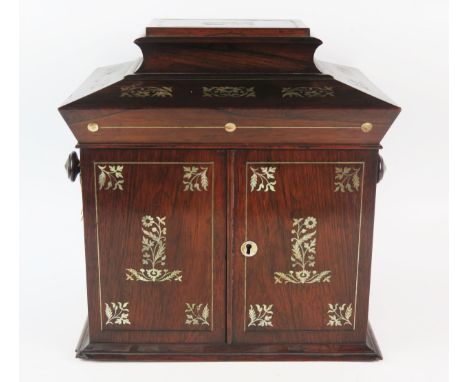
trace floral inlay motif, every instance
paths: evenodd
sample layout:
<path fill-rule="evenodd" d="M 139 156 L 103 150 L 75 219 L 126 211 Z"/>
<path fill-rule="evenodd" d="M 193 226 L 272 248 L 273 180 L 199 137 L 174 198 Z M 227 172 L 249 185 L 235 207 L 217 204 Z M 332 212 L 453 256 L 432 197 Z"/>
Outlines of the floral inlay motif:
<path fill-rule="evenodd" d="M 291 257 L 292 267 L 299 270 L 291 270 L 287 273 L 279 272 L 274 273 L 275 283 L 286 283 L 300 284 L 324 282 L 330 282 L 332 272 L 328 270 L 319 272 L 313 269 L 315 266 L 317 223 L 317 218 L 310 216 L 304 218 L 293 218 L 292 236 L 291 240 L 292 244 L 292 255 Z"/>
<path fill-rule="evenodd" d="M 251 192 L 256 191 L 265 191 L 263 192 L 271 191 L 275 192 L 275 187 L 276 181 L 275 179 L 276 167 L 262 167 L 258 168 L 250 167 L 252 173 L 250 181 Z"/>
<path fill-rule="evenodd" d="M 207 191 L 208 189 L 208 177 L 207 175 L 208 167 L 184 166 L 183 169 L 184 173 L 183 177 L 184 191 L 195 191 L 193 190 L 202 191 L 202 190 Z"/>
<path fill-rule="evenodd" d="M 273 326 L 272 320 L 273 314 L 273 304 L 268 305 L 264 304 L 260 305 L 259 303 L 254 305 L 250 305 L 248 313 L 250 321 L 248 326 L 258 326 L 262 327 L 269 326 Z"/>
<path fill-rule="evenodd" d="M 283 87 L 281 91 L 283 98 L 290 98 L 294 97 L 305 98 L 310 98 L 319 97 L 321 98 L 329 96 L 333 97 L 335 95 L 332 87 L 328 86 L 322 86 L 324 87 L 316 86 L 310 87 Z"/>
<path fill-rule="evenodd" d="M 173 97 L 173 91 L 172 87 L 166 86 L 159 87 L 157 86 L 144 86 L 130 85 L 128 86 L 121 86 L 121 92 L 120 97 L 140 98 L 153 97 L 163 98 L 168 97 Z"/>
<path fill-rule="evenodd" d="M 337 326 L 352 325 L 351 319 L 353 311 L 352 304 L 345 304 L 347 303 L 341 304 L 328 304 L 328 308 L 329 308 L 328 312 L 329 320 L 327 324 L 329 326 Z"/>
<path fill-rule="evenodd" d="M 250 97 L 254 97 L 256 96 L 255 92 L 254 87 L 245 87 L 223 86 L 217 87 L 202 87 L 203 93 L 203 97 L 228 97 L 233 98 Z"/>
<path fill-rule="evenodd" d="M 123 172 L 124 165 L 98 165 L 100 172 L 98 179 L 99 190 L 123 190 L 123 185 L 124 181 L 122 172 Z"/>
<path fill-rule="evenodd" d="M 149 215 L 145 215 L 141 220 L 143 236 L 142 239 L 142 263 L 148 267 L 139 269 L 139 271 L 131 268 L 126 268 L 126 274 L 127 280 L 149 282 L 182 281 L 182 270 L 169 270 L 165 268 L 160 269 L 166 265 L 166 226 L 165 217 L 156 216 L 155 218 Z"/>
<path fill-rule="evenodd" d="M 129 319 L 129 315 L 128 302 L 111 302 L 109 303 L 105 303 L 105 313 L 107 318 L 106 325 L 110 325 L 114 324 L 119 325 L 130 325 L 131 323 Z"/>
<path fill-rule="evenodd" d="M 344 167 L 335 167 L 335 192 L 351 192 L 358 191 L 360 186 L 360 178 L 359 176 L 360 168 Z"/>
<path fill-rule="evenodd" d="M 186 307 L 185 311 L 186 315 L 186 319 L 185 324 L 190 325 L 210 325 L 209 320 L 208 322 L 209 316 L 209 309 L 208 304 L 200 304 L 192 303 L 194 304 L 186 303 Z"/>

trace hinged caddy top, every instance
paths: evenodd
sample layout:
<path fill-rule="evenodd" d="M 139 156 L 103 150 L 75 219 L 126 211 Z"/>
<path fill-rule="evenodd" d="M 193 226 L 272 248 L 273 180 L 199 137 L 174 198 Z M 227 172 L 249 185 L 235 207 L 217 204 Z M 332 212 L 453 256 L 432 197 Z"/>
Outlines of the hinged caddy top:
<path fill-rule="evenodd" d="M 132 62 L 97 69 L 73 95 L 60 107 L 60 111 L 80 144 L 203 144 L 223 146 L 237 146 L 257 144 L 354 145 L 363 146 L 377 146 L 400 111 L 356 69 L 313 60 L 314 54 L 321 41 L 309 35 L 309 29 L 296 20 L 158 20 L 146 28 L 146 35 L 134 41 L 142 50 L 143 58 Z"/>

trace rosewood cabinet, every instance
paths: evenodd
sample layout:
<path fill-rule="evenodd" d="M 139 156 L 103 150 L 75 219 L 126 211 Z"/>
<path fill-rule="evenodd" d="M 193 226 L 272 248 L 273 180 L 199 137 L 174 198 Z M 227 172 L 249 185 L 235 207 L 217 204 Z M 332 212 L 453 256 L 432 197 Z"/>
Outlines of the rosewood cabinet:
<path fill-rule="evenodd" d="M 79 175 L 82 183 L 89 317 L 76 351 L 81 358 L 120 360 L 369 360 L 381 357 L 368 321 L 368 312 L 375 192 L 384 170 L 379 143 L 400 110 L 357 71 L 337 65 L 313 62 L 314 51 L 320 44 L 298 20 L 262 21 L 157 20 L 136 43 L 142 48 L 143 58 L 134 62 L 98 69 L 59 109 L 77 139 L 81 158 L 72 152 L 65 165 L 72 181 Z"/>
<path fill-rule="evenodd" d="M 83 194 L 84 210 L 93 212 L 86 215 L 85 234 L 86 239 L 90 336 L 104 342 L 178 342 L 208 343 L 224 341 L 225 335 L 225 322 L 226 266 L 225 262 L 226 232 L 226 212 L 225 153 L 218 151 L 160 150 L 93 150 L 83 149 L 81 153 L 81 170 L 84 190 L 94 190 Z"/>

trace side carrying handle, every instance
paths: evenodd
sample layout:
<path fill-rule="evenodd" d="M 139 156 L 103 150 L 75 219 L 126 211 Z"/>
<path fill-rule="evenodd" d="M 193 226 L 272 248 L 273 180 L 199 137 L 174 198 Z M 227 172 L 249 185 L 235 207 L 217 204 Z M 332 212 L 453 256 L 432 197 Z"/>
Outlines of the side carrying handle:
<path fill-rule="evenodd" d="M 379 183 L 383 178 L 386 171 L 386 166 L 382 156 L 380 155 L 379 154 L 378 163 L 378 168 L 377 183 Z"/>
<path fill-rule="evenodd" d="M 77 177 L 80 172 L 80 162 L 77 154 L 74 150 L 72 153 L 70 153 L 65 163 L 65 168 L 67 172 L 68 178 L 73 182 L 75 181 Z"/>

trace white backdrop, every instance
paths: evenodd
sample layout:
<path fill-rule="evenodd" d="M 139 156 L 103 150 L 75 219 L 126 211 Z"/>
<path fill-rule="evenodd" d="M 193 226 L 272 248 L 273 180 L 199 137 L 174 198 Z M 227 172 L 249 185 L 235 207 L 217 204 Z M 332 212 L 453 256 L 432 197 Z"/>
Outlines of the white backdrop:
<path fill-rule="evenodd" d="M 66 1 L 60 0 L 21 0 L 21 149 L 21 287 L 21 364 L 23 381 L 125 381 L 141 379 L 176 381 L 181 380 L 268 381 L 313 379 L 327 381 L 447 381 L 448 321 L 447 241 L 448 75 L 448 14 L 446 0 L 341 1 L 291 0 L 285 2 L 237 0 L 233 2 L 201 0 L 191 2 L 146 0 L 123 1 L 95 0 Z M 69 184 L 62 166 L 76 142 L 56 110 L 59 105 L 96 67 L 131 60 L 141 53 L 132 43 L 152 18 L 300 18 L 310 27 L 312 34 L 325 42 L 317 51 L 317 59 L 358 67 L 404 110 L 383 141 L 382 154 L 388 167 L 385 179 L 378 185 L 370 309 L 370 318 L 384 356 L 384 361 L 371 363 L 101 363 L 76 360 L 73 351 L 86 316 L 86 295 L 80 188 L 78 183 Z"/>

